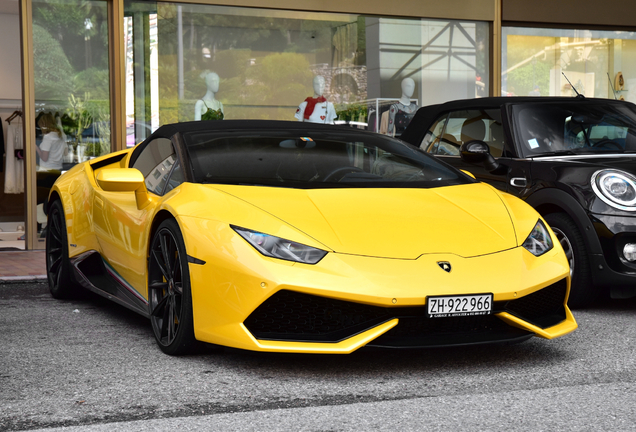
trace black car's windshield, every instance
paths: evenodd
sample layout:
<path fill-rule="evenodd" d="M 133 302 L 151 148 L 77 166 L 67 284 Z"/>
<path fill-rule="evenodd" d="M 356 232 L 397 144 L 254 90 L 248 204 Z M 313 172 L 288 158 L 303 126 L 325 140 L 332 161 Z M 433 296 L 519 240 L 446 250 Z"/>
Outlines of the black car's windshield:
<path fill-rule="evenodd" d="M 636 152 L 636 114 L 630 105 L 609 102 L 571 100 L 566 102 L 552 102 L 512 105 L 512 113 L 515 123 L 515 128 L 522 155 L 528 157 L 547 155 L 596 154 Z"/>
<path fill-rule="evenodd" d="M 201 183 L 243 184 L 300 188 L 364 187 L 433 187 L 469 183 L 474 181 L 467 176 L 436 160 L 417 149 L 392 138 L 370 133 L 307 131 L 234 131 L 222 134 L 217 131 L 196 131 L 183 133 L 191 161 L 195 181 Z"/>

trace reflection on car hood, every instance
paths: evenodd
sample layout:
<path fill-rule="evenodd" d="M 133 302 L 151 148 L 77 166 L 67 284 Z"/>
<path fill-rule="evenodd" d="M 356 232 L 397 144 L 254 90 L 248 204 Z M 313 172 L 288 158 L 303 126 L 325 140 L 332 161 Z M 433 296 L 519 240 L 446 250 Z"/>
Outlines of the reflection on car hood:
<path fill-rule="evenodd" d="M 277 217 L 339 253 L 391 258 L 414 259 L 425 253 L 451 253 L 466 257 L 489 254 L 517 246 L 514 228 L 509 215 L 498 193 L 488 185 L 476 183 L 467 185 L 427 189 L 375 189 L 371 188 L 351 189 L 298 189 L 221 185 L 214 186 Z M 246 228 L 259 230 L 255 225 Z"/>

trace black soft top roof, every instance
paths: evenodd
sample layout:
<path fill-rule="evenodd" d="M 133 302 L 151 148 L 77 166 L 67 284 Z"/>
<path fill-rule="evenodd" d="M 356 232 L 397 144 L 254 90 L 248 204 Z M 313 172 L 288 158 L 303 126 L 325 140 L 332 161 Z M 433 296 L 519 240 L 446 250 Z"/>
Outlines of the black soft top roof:
<path fill-rule="evenodd" d="M 611 99 L 596 98 L 552 97 L 520 96 L 506 97 L 490 97 L 456 100 L 440 104 L 425 106 L 419 109 L 406 129 L 399 138 L 405 141 L 417 145 L 419 145 L 431 122 L 437 119 L 437 117 L 443 113 L 465 109 L 489 109 L 498 108 L 506 104 L 531 103 L 548 103 L 607 104 L 625 104 L 634 105 L 630 102 Z"/>
<path fill-rule="evenodd" d="M 147 140 L 153 139 L 158 137 L 169 138 L 179 132 L 222 131 L 238 130 L 242 131 L 259 130 L 276 130 L 278 129 L 286 131 L 296 130 L 301 131 L 317 131 L 328 132 L 339 131 L 343 133 L 369 133 L 362 130 L 356 129 L 346 126 L 326 124 L 320 124 L 308 122 L 269 120 L 257 120 L 250 119 L 246 120 L 228 120 L 206 121 L 194 121 L 170 124 L 164 125 L 158 128 Z"/>
<path fill-rule="evenodd" d="M 431 107 L 437 107 L 438 110 L 454 110 L 463 108 L 482 107 L 496 107 L 504 104 L 521 103 L 544 103 L 557 102 L 561 103 L 565 102 L 576 103 L 592 103 L 596 104 L 601 103 L 630 103 L 613 99 L 595 98 L 559 97 L 516 96 L 507 97 L 501 96 L 499 97 L 490 97 L 455 100 L 440 104 L 426 106 L 419 110 Z"/>
<path fill-rule="evenodd" d="M 363 134 L 378 138 L 379 134 L 343 125 L 321 124 L 308 122 L 290 121 L 246 119 L 245 120 L 194 121 L 168 124 L 161 126 L 147 138 L 136 146 L 130 158 L 130 164 L 134 163 L 139 155 L 148 144 L 153 140 L 157 138 L 167 138 L 169 139 L 177 133 L 197 132 L 208 131 L 212 132 L 219 131 L 247 132 L 254 131 L 279 131 L 283 133 L 289 134 L 295 131 L 301 136 L 308 135 L 313 132 L 330 133 L 338 133 L 345 136 L 354 134 L 359 136 Z"/>

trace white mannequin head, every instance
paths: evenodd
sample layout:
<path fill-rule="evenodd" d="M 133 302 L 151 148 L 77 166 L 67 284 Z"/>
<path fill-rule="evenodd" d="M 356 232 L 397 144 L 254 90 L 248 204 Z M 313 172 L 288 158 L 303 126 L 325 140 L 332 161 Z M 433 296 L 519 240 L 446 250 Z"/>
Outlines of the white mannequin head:
<path fill-rule="evenodd" d="M 415 83 L 413 79 L 409 78 L 404 78 L 401 83 L 402 96 L 405 96 L 406 98 L 410 98 L 413 96 L 415 87 Z"/>
<path fill-rule="evenodd" d="M 219 82 L 220 80 L 218 74 L 217 74 L 213 72 L 209 72 L 205 77 L 205 81 L 208 91 L 213 93 L 217 93 L 219 89 Z"/>
<path fill-rule="evenodd" d="M 322 76 L 318 75 L 314 77 L 313 81 L 313 85 L 315 96 L 316 97 L 322 96 L 324 92 L 325 86 L 325 78 Z"/>

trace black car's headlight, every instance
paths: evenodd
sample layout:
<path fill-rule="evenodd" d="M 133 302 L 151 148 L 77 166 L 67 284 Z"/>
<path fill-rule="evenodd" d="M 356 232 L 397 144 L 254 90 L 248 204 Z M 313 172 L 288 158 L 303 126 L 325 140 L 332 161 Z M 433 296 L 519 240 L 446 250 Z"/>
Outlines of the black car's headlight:
<path fill-rule="evenodd" d="M 628 211 L 636 211 L 636 177 L 626 172 L 617 170 L 599 170 L 594 173 L 591 178 L 591 184 L 592 188 L 598 197 L 607 204 L 615 208 Z"/>
<path fill-rule="evenodd" d="M 262 254 L 266 256 L 291 261 L 309 264 L 316 264 L 328 253 L 326 251 L 270 235 L 240 227 L 231 225 L 232 228 Z"/>
<path fill-rule="evenodd" d="M 553 248 L 553 243 L 548 230 L 543 221 L 539 219 L 537 223 L 528 237 L 527 237 L 522 246 L 531 253 L 536 256 L 539 256 L 547 252 Z"/>

